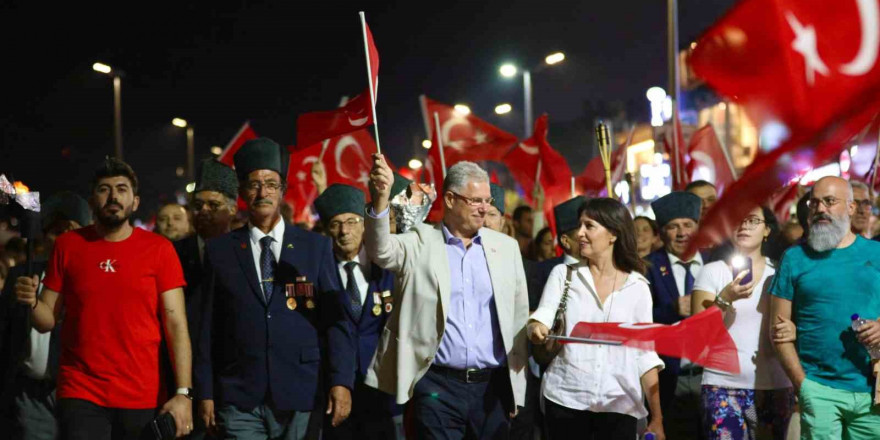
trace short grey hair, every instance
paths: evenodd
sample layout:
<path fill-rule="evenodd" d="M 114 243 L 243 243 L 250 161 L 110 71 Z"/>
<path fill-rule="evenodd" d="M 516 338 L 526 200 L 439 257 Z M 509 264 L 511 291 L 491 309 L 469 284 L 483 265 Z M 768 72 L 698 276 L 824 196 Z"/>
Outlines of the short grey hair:
<path fill-rule="evenodd" d="M 850 183 L 850 189 L 848 193 L 848 201 L 854 201 L 853 191 L 856 189 L 862 189 L 870 194 L 869 187 L 865 183 L 858 181 L 852 180 L 848 183 Z"/>
<path fill-rule="evenodd" d="M 469 182 L 484 182 L 488 184 L 490 179 L 487 172 L 474 162 L 467 161 L 463 161 L 457 163 L 448 169 L 443 184 L 444 191 L 462 192 Z"/>

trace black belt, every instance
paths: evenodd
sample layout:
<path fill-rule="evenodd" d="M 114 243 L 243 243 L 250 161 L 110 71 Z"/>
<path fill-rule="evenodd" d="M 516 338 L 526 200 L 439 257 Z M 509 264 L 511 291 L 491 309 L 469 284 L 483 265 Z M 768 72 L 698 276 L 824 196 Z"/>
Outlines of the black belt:
<path fill-rule="evenodd" d="M 467 383 L 475 383 L 488 382 L 491 378 L 493 373 L 501 368 L 500 367 L 481 369 L 470 369 L 462 370 L 436 365 L 432 365 L 429 369 L 448 378 L 452 378 Z"/>

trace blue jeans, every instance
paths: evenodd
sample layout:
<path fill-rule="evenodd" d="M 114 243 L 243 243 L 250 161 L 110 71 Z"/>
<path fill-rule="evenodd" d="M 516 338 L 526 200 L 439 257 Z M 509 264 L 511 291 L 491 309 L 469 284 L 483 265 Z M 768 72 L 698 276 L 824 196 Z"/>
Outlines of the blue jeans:
<path fill-rule="evenodd" d="M 241 410 L 232 405 L 223 405 L 217 412 L 217 422 L 224 439 L 257 440 L 301 440 L 305 438 L 311 412 L 282 411 L 273 409 L 268 405 L 263 404 L 248 411 Z"/>

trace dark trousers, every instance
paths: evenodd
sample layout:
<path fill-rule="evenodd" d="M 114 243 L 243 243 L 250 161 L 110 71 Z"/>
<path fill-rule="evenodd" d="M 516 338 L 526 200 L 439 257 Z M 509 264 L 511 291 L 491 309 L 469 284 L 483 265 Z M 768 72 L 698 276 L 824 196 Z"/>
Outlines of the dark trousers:
<path fill-rule="evenodd" d="M 15 385 L 17 389 L 13 397 L 13 431 L 12 438 L 19 440 L 56 440 L 58 436 L 57 405 L 55 394 L 56 385 L 54 379 L 38 380 L 23 375 L 19 375 Z"/>
<path fill-rule="evenodd" d="M 703 436 L 701 415 L 702 411 L 701 394 L 702 368 L 692 365 L 684 369 L 677 375 L 661 371 L 659 376 L 661 407 L 663 414 L 664 431 L 669 439 L 686 439 L 703 440 Z"/>
<path fill-rule="evenodd" d="M 331 426 L 332 417 L 324 417 L 324 431 L 323 438 L 327 440 L 352 440 L 357 439 L 380 440 L 396 440 L 396 431 L 392 411 L 393 397 L 388 394 L 366 385 L 361 380 L 357 380 L 352 395 L 352 408 L 349 418 L 335 428 Z"/>
<path fill-rule="evenodd" d="M 412 414 L 414 439 L 508 439 L 510 425 L 508 413 L 512 406 L 512 397 L 508 369 L 504 367 L 495 369 L 488 381 L 468 383 L 433 366 L 415 386 L 413 396 L 409 403 Z"/>
<path fill-rule="evenodd" d="M 153 434 L 149 425 L 157 413 L 157 409 L 123 409 L 102 407 L 86 400 L 65 398 L 58 400 L 60 416 L 61 440 L 144 440 L 153 438 Z"/>
<path fill-rule="evenodd" d="M 617 413 L 596 413 L 584 410 L 575 410 L 557 404 L 545 398 L 545 417 L 548 430 L 548 436 L 550 440 L 561 440 L 570 438 L 604 440 L 632 440 L 636 438 L 637 432 L 637 418 L 628 415 Z"/>
<path fill-rule="evenodd" d="M 510 440 L 534 440 L 536 432 L 540 432 L 543 421 L 543 415 L 540 410 L 539 406 L 541 379 L 533 375 L 530 371 L 526 371 L 526 389 L 525 406 L 519 409 L 517 416 L 511 421 Z"/>

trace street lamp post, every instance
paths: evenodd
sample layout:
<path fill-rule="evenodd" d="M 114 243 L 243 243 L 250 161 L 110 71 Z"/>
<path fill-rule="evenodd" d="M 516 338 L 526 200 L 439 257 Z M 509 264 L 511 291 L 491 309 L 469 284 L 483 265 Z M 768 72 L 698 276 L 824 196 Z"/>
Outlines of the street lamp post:
<path fill-rule="evenodd" d="M 181 118 L 174 118 L 172 121 L 172 125 L 182 128 L 186 128 L 186 178 L 188 182 L 194 181 L 194 130 L 192 126 L 187 123 L 187 121 Z"/>
<path fill-rule="evenodd" d="M 531 70 L 525 69 L 523 72 L 524 111 L 524 129 L 525 137 L 529 137 L 532 135 L 533 113 L 533 100 L 531 76 Z M 513 64 L 505 64 L 500 67 L 499 71 L 502 76 L 509 78 L 516 76 L 518 69 Z M 554 65 L 560 63 L 565 59 L 565 55 L 561 52 L 556 52 L 545 57 L 545 64 L 548 65 Z M 546 66 L 540 65 L 534 70 L 539 71 Z"/>
<path fill-rule="evenodd" d="M 123 160 L 122 129 L 121 104 L 121 81 L 122 71 L 114 71 L 110 66 L 97 62 L 92 65 L 94 71 L 110 75 L 112 75 L 113 80 L 114 98 L 114 133 L 115 157 L 119 160 Z"/>

